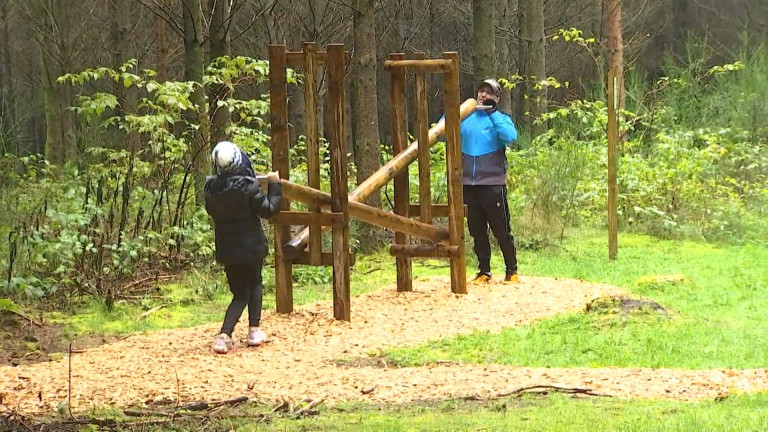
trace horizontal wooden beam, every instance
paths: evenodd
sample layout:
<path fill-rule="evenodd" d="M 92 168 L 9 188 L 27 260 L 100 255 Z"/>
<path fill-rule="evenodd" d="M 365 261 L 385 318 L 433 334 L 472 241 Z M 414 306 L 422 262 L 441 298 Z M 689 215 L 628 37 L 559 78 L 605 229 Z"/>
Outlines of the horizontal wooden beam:
<path fill-rule="evenodd" d="M 431 207 L 432 217 L 448 217 L 448 204 L 433 204 Z M 408 214 L 418 216 L 420 213 L 420 204 L 411 204 L 409 209 L 410 213 Z M 467 206 L 465 205 L 463 206 L 464 216 L 465 216 L 467 212 Z"/>
<path fill-rule="evenodd" d="M 291 259 L 292 264 L 300 265 L 323 266 L 333 266 L 333 265 L 335 259 L 332 253 L 328 252 L 323 252 L 320 256 L 320 262 L 312 262 L 309 252 L 302 251 L 295 257 Z M 354 254 L 350 254 L 350 266 L 354 265 L 356 261 L 356 257 Z"/>
<path fill-rule="evenodd" d="M 414 141 L 402 152 L 395 156 L 388 162 L 372 175 L 366 179 L 353 190 L 349 195 L 350 202 L 362 202 L 377 191 L 398 174 L 407 168 L 410 163 L 417 159 L 419 145 L 418 141 Z M 309 228 L 305 228 L 286 244 L 295 250 L 302 250 L 306 247 L 309 237 Z M 429 130 L 429 145 L 432 146 L 437 140 L 439 136 L 444 134 L 445 130 L 445 120 L 441 120 Z M 475 111 L 477 103 L 475 99 L 469 98 L 460 106 L 460 114 L 462 120 Z M 330 200 L 318 204 L 330 204 Z M 318 197 L 313 197 L 318 201 Z"/>
<path fill-rule="evenodd" d="M 389 253 L 394 256 L 405 257 L 424 257 L 447 258 L 453 258 L 458 256 L 458 246 L 452 245 L 430 244 L 395 244 L 390 246 Z"/>
<path fill-rule="evenodd" d="M 287 65 L 294 68 L 299 67 L 304 67 L 306 60 L 305 53 L 300 51 L 298 52 L 286 52 Z M 325 66 L 327 59 L 327 51 L 316 51 L 316 61 L 317 65 Z M 345 56 L 345 60 L 348 64 L 351 59 L 351 53 L 347 51 Z"/>
<path fill-rule="evenodd" d="M 403 68 L 409 71 L 432 72 L 444 73 L 450 71 L 452 61 L 445 59 L 430 59 L 428 60 L 386 60 L 384 63 L 384 68 L 386 71 Z"/>
<path fill-rule="evenodd" d="M 346 224 L 348 219 L 343 213 L 338 213 L 324 212 L 320 213 L 310 212 L 282 211 L 271 220 L 276 224 L 291 225 L 307 225 L 330 226 L 340 226 Z"/>
<path fill-rule="evenodd" d="M 447 229 L 427 224 L 383 210 L 349 200 L 349 217 L 397 232 L 403 232 L 417 238 L 446 244 L 448 236 Z M 330 194 L 282 179 L 282 186 L 283 196 L 287 199 L 305 202 L 313 202 L 321 204 L 330 203 L 331 198 Z M 296 257 L 300 249 L 287 244 L 282 247 L 283 254 L 289 258 Z"/>

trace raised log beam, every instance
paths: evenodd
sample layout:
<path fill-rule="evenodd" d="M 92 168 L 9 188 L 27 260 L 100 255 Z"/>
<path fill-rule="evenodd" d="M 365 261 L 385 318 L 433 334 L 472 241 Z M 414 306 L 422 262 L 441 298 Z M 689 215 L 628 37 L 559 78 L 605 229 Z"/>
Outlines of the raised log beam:
<path fill-rule="evenodd" d="M 458 246 L 446 245 L 435 245 L 419 244 L 401 245 L 395 244 L 390 246 L 389 252 L 391 256 L 402 257 L 406 257 L 410 258 L 419 257 L 427 258 L 431 257 L 438 258 L 453 258 L 457 256 L 459 251 Z"/>
<path fill-rule="evenodd" d="M 448 231 L 444 228 L 437 227 L 424 223 L 361 203 L 349 201 L 349 216 L 355 219 L 395 231 L 399 231 L 418 238 L 430 240 L 440 243 L 447 243 Z M 289 199 L 306 203 L 316 203 L 322 206 L 331 206 L 331 195 L 327 193 L 294 183 L 287 180 L 282 180 L 283 190 L 283 196 Z M 289 259 L 298 256 L 299 249 Z M 285 247 L 282 252 L 287 253 Z"/>
<path fill-rule="evenodd" d="M 418 157 L 418 140 L 412 142 L 409 146 L 362 183 L 349 194 L 350 205 L 364 201 L 391 180 Z M 283 247 L 283 252 L 288 256 L 294 256 L 306 247 L 309 236 L 309 228 L 305 228 L 287 243 Z M 429 146 L 434 145 L 438 137 L 445 133 L 445 122 L 441 120 L 429 130 Z M 473 112 L 477 104 L 476 100 L 469 98 L 460 106 L 460 118 L 463 119 Z M 301 198 L 293 198 L 301 201 Z M 328 230 L 324 226 L 323 231 Z M 412 234 L 416 237 L 422 237 Z"/>

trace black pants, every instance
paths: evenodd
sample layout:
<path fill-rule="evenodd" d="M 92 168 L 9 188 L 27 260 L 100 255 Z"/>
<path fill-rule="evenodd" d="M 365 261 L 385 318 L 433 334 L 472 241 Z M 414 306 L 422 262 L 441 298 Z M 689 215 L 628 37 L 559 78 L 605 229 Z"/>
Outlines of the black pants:
<path fill-rule="evenodd" d="M 262 277 L 261 273 L 263 262 L 263 258 L 252 265 L 226 265 L 225 269 L 230 289 L 233 295 L 233 298 L 226 312 L 221 332 L 231 336 L 234 329 L 246 306 L 248 307 L 249 321 L 249 325 L 254 327 L 259 326 L 262 308 Z"/>
<path fill-rule="evenodd" d="M 463 190 L 464 202 L 467 206 L 467 222 L 470 234 L 474 241 L 474 251 L 478 259 L 480 272 L 490 273 L 491 248 L 488 233 L 489 226 L 501 249 L 504 259 L 507 273 L 517 273 L 517 262 L 515 242 L 510 227 L 510 216 L 508 207 L 506 185 L 482 186 L 464 185 Z"/>

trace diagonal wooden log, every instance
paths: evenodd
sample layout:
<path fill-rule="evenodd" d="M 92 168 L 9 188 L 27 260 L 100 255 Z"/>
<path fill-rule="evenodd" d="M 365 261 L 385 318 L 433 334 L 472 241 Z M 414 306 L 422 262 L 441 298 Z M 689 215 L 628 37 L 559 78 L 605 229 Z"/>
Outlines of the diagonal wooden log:
<path fill-rule="evenodd" d="M 361 203 L 349 201 L 349 216 L 355 219 L 393 230 L 407 233 L 408 235 L 438 243 L 447 244 L 448 233 L 447 229 L 427 224 Z M 326 207 L 330 206 L 331 200 L 330 194 L 285 180 L 281 180 L 283 196 L 288 199 Z M 298 249 L 296 255 L 288 258 L 293 259 L 302 251 Z"/>
<path fill-rule="evenodd" d="M 418 157 L 418 140 L 411 143 L 404 151 L 400 153 L 383 166 L 371 176 L 363 182 L 348 195 L 350 210 L 350 216 L 357 219 L 397 231 L 404 232 L 419 238 L 425 238 L 420 234 L 406 231 L 397 222 L 387 226 L 379 224 L 386 218 L 372 218 L 372 209 L 393 216 L 387 218 L 390 222 L 394 219 L 402 219 L 415 222 L 411 219 L 402 217 L 393 218 L 394 214 L 366 206 L 365 211 L 356 206 L 364 201 L 374 193 L 378 191 L 386 184 L 405 169 Z M 284 256 L 291 258 L 297 256 L 306 247 L 309 237 L 309 229 L 308 226 L 282 247 Z M 442 118 L 438 123 L 429 130 L 429 146 L 435 145 L 438 137 L 445 133 L 445 124 Z M 477 104 L 476 100 L 469 98 L 460 106 L 460 115 L 461 121 L 473 112 Z M 365 220 L 355 214 L 356 207 L 358 212 L 364 212 L 370 220 Z M 323 226 L 322 231 L 325 232 L 329 227 Z M 434 240 L 437 238 L 433 237 L 426 240 Z M 422 227 L 419 232 L 424 232 Z"/>

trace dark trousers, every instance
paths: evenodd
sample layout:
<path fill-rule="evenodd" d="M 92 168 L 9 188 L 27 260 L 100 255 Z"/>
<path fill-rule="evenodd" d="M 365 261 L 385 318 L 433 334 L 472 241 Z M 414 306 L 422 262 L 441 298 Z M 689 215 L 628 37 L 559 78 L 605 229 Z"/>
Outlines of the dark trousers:
<path fill-rule="evenodd" d="M 478 259 L 480 272 L 490 273 L 491 248 L 488 233 L 489 227 L 498 242 L 504 258 L 507 273 L 517 273 L 517 265 L 516 248 L 510 225 L 510 217 L 507 199 L 506 185 L 480 186 L 464 185 L 463 190 L 464 203 L 467 207 L 467 222 L 470 234 L 474 241 L 474 251 Z"/>
<path fill-rule="evenodd" d="M 230 289 L 233 295 L 233 298 L 226 311 L 224 320 L 221 332 L 231 336 L 234 329 L 246 306 L 248 307 L 249 321 L 249 326 L 255 327 L 259 326 L 262 308 L 262 277 L 261 272 L 263 263 L 263 259 L 252 265 L 226 265 L 225 269 Z"/>

